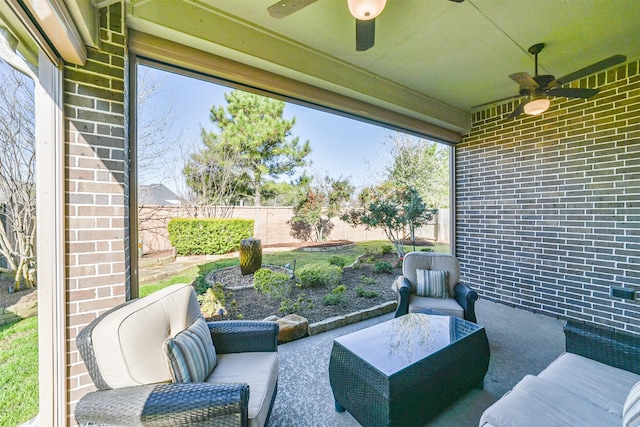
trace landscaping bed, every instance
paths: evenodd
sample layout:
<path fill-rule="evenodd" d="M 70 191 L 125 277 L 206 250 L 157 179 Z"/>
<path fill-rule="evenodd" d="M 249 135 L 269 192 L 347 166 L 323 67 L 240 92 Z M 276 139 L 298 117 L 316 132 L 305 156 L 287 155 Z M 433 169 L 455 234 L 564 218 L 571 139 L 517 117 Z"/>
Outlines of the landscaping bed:
<path fill-rule="evenodd" d="M 273 315 L 280 317 L 294 313 L 306 318 L 312 323 L 336 316 L 347 314 L 372 307 L 395 299 L 395 295 L 391 288 L 392 282 L 401 272 L 401 267 L 395 267 L 398 261 L 396 253 L 380 254 L 364 254 L 351 266 L 344 267 L 339 285 L 331 286 L 317 286 L 303 288 L 294 284 L 289 294 L 284 297 L 265 294 L 257 291 L 252 287 L 243 289 L 224 289 L 224 307 L 226 311 L 223 316 L 213 316 L 219 319 L 240 319 L 261 320 Z M 239 267 L 224 268 L 224 274 L 234 276 L 231 281 L 235 284 L 240 280 L 246 283 L 252 280 L 251 276 L 241 276 Z M 326 304 L 327 295 L 335 294 L 334 289 L 340 285 L 345 286 L 339 297 L 329 298 L 334 305 Z M 393 268 L 389 271 L 379 272 L 381 263 L 386 263 Z M 224 282 L 224 278 L 216 277 L 216 282 Z"/>

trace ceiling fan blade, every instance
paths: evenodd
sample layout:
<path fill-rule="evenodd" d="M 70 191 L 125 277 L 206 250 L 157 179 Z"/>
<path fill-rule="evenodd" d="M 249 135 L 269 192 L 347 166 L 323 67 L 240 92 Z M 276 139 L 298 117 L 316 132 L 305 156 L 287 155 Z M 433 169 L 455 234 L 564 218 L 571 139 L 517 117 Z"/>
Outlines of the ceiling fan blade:
<path fill-rule="evenodd" d="M 569 74 L 560 78 L 556 79 L 555 83 L 558 85 L 563 85 L 570 82 L 606 69 L 618 64 L 626 61 L 626 55 L 613 55 L 613 56 L 593 64 Z"/>
<path fill-rule="evenodd" d="M 296 12 L 305 7 L 317 1 L 318 0 L 282 0 L 266 8 L 268 12 L 273 18 L 281 19 Z"/>
<path fill-rule="evenodd" d="M 589 98 L 595 95 L 599 92 L 599 89 L 579 88 L 565 88 L 559 87 L 550 89 L 545 93 L 549 96 L 559 97 L 576 98 Z"/>
<path fill-rule="evenodd" d="M 364 51 L 374 46 L 375 40 L 375 19 L 367 20 L 360 20 L 356 19 L 356 51 Z"/>
<path fill-rule="evenodd" d="M 508 117 L 507 119 L 513 119 L 517 117 L 523 113 L 525 104 L 530 100 L 526 99 L 520 103 Z"/>
<path fill-rule="evenodd" d="M 528 89 L 530 90 L 535 89 L 539 87 L 538 83 L 526 72 L 520 72 L 509 75 L 509 79 L 510 78 L 519 84 L 520 88 Z"/>

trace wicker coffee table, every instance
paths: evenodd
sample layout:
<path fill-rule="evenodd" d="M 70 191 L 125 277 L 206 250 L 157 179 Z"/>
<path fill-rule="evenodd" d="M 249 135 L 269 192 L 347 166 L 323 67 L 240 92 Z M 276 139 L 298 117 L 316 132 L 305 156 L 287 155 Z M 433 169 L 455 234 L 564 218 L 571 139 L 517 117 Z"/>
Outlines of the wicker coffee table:
<path fill-rule="evenodd" d="M 489 362 L 489 346 L 484 328 L 465 320 L 447 316 L 410 313 L 405 315 L 338 338 L 334 340 L 329 367 L 330 382 L 338 411 L 348 410 L 350 414 L 364 426 L 421 426 L 472 388 L 481 387 Z"/>

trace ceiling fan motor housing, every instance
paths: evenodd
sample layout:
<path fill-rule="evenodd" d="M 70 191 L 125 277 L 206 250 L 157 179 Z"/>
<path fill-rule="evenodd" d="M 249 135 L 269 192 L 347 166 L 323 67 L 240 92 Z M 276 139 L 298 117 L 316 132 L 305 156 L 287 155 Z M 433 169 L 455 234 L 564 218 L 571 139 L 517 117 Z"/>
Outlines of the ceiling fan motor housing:
<path fill-rule="evenodd" d="M 547 88 L 548 86 L 555 78 L 553 75 L 538 75 L 533 77 L 533 78 L 536 82 L 540 88 Z"/>

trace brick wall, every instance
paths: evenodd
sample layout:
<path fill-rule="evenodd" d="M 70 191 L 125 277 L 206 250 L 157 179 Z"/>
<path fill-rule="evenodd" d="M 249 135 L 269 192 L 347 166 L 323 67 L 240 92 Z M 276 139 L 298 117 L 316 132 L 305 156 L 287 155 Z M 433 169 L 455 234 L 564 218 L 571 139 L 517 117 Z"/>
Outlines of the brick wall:
<path fill-rule="evenodd" d="M 464 279 L 476 288 L 482 297 L 550 315 L 587 321 L 640 333 L 640 300 L 632 301 L 608 296 L 612 285 L 640 291 L 640 81 L 638 60 L 576 82 L 571 86 L 598 87 L 602 91 L 590 100 L 556 98 L 548 111 L 538 117 L 522 116 L 516 120 L 504 120 L 515 107 L 513 102 L 473 114 L 473 129 L 456 148 L 456 247 Z"/>
<path fill-rule="evenodd" d="M 66 228 L 67 254 L 67 308 L 69 417 L 73 414 L 74 403 L 94 386 L 82 363 L 75 346 L 75 337 L 81 329 L 100 314 L 125 300 L 129 287 L 128 228 L 129 156 L 126 119 L 127 103 L 127 60 L 124 36 L 122 5 L 118 3 L 100 10 L 100 43 L 98 48 L 88 48 L 88 59 L 85 66 L 66 65 L 64 69 L 64 91 L 67 195 L 67 224 Z"/>

